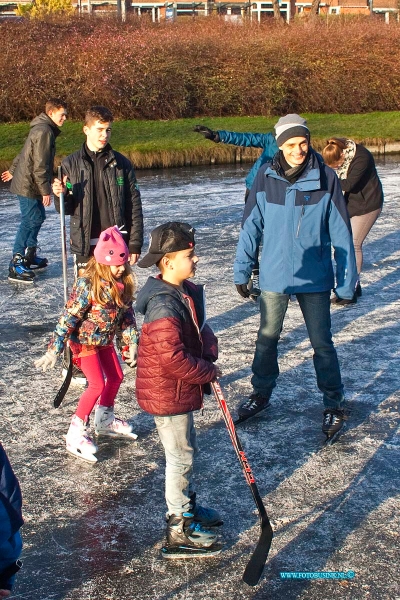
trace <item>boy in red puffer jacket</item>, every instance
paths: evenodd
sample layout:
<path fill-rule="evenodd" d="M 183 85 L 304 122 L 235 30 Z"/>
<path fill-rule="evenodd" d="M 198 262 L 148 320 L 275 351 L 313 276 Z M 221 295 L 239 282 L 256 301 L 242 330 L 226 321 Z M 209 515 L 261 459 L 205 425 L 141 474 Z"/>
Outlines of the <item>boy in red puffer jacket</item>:
<path fill-rule="evenodd" d="M 198 258 L 195 253 L 194 227 L 186 223 L 169 222 L 158 227 L 152 231 L 149 252 L 137 265 L 144 268 L 156 265 L 161 273 L 156 277 L 150 277 L 138 294 L 136 307 L 138 311 L 145 315 L 139 346 L 136 387 L 138 404 L 147 412 L 154 415 L 156 426 L 165 451 L 166 463 L 167 542 L 162 551 L 164 558 L 179 558 L 213 556 L 222 550 L 215 533 L 202 527 L 213 527 L 223 524 L 217 510 L 203 507 L 197 504 L 192 480 L 193 458 L 197 450 L 196 436 L 193 419 L 193 411 L 201 409 L 203 401 L 203 386 L 220 377 L 220 370 L 213 363 L 218 357 L 217 339 L 205 321 L 204 287 L 186 281 L 195 275 Z"/>

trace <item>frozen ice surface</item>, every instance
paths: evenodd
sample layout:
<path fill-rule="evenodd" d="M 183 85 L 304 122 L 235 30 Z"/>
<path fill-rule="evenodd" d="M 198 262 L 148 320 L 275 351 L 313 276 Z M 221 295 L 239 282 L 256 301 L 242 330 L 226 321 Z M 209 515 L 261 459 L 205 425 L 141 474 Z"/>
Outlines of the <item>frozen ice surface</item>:
<path fill-rule="evenodd" d="M 60 409 L 54 409 L 51 403 L 61 383 L 60 367 L 50 374 L 35 371 L 32 361 L 42 353 L 63 305 L 59 217 L 51 207 L 40 235 L 41 255 L 48 257 L 50 265 L 31 287 L 8 283 L 7 272 L 19 214 L 16 198 L 10 195 L 6 186 L 0 186 L 1 225 L 0 316 L 2 440 L 21 484 L 24 498 L 24 565 L 15 585 L 13 598 L 35 600 L 122 600 L 311 599 L 399 599 L 399 362 L 400 337 L 399 268 L 400 246 L 399 217 L 399 165 L 395 160 L 378 165 L 386 196 L 384 211 L 368 237 L 364 251 L 363 296 L 356 306 L 332 310 L 333 330 L 352 416 L 346 434 L 329 450 L 316 454 L 321 444 L 322 401 L 315 380 L 311 349 L 298 305 L 290 303 L 280 346 L 280 377 L 269 411 L 240 427 L 239 434 L 275 531 L 269 559 L 258 587 L 249 589 L 240 579 L 259 535 L 258 517 L 214 398 L 206 397 L 204 414 L 196 414 L 200 451 L 195 468 L 199 502 L 219 509 L 223 515 L 224 553 L 210 560 L 164 562 L 159 554 L 164 534 L 164 458 L 151 418 L 137 407 L 134 391 L 134 373 L 128 370 L 116 403 L 116 413 L 132 422 L 138 441 L 99 440 L 98 464 L 93 467 L 66 454 L 64 437 L 80 391 L 72 385 Z M 232 282 L 232 266 L 243 205 L 245 167 L 226 166 L 137 173 L 144 203 L 146 234 L 156 225 L 169 220 L 185 220 L 196 226 L 199 263 L 197 281 L 207 282 L 208 320 L 219 336 L 222 383 L 232 412 L 250 390 L 250 369 L 258 321 L 257 306 L 238 297 Z M 350 571 L 356 571 L 354 580 L 281 581 L 280 571 Z M 150 272 L 136 269 L 140 286 Z"/>

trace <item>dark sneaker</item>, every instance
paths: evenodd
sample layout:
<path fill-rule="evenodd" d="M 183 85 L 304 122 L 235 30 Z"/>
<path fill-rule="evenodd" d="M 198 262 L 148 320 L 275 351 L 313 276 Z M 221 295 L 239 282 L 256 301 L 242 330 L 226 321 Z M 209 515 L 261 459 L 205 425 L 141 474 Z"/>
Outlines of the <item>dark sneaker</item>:
<path fill-rule="evenodd" d="M 15 254 L 9 265 L 9 272 L 8 279 L 11 281 L 27 283 L 33 283 L 34 278 L 35 274 L 29 267 L 25 257 L 20 254 Z"/>
<path fill-rule="evenodd" d="M 25 257 L 27 262 L 30 269 L 36 270 L 40 270 L 45 268 L 48 266 L 48 262 L 47 258 L 38 257 L 36 253 L 37 249 L 36 247 L 28 247 L 26 250 Z"/>
<path fill-rule="evenodd" d="M 259 393 L 254 393 L 249 396 L 249 398 L 242 403 L 238 409 L 238 413 L 239 417 L 245 419 L 251 417 L 270 406 L 270 395 L 265 396 Z"/>
<path fill-rule="evenodd" d="M 215 533 L 202 528 L 200 524 L 194 522 L 192 513 L 184 513 L 182 516 L 171 515 L 168 520 L 167 527 L 167 541 L 165 545 L 162 549 L 162 557 L 169 559 L 196 558 L 214 556 L 220 553 L 222 548 L 221 544 L 217 542 L 217 536 Z"/>
<path fill-rule="evenodd" d="M 217 510 L 210 508 L 200 506 L 196 501 L 196 493 L 193 493 L 190 497 L 192 507 L 191 512 L 193 515 L 193 519 L 195 523 L 199 523 L 205 527 L 214 527 L 224 525 L 220 515 Z"/>
<path fill-rule="evenodd" d="M 358 282 L 356 288 L 355 292 L 357 297 L 361 297 L 362 295 L 362 289 L 360 283 L 361 282 Z"/>
<path fill-rule="evenodd" d="M 343 426 L 345 414 L 345 411 L 342 409 L 337 409 L 329 408 L 324 410 L 323 417 L 322 431 L 327 437 L 331 437 L 337 433 Z"/>
<path fill-rule="evenodd" d="M 339 297 L 335 296 L 336 297 L 331 298 L 331 303 L 335 306 L 342 306 L 349 305 L 357 303 L 357 293 L 354 293 L 353 298 L 351 299 L 343 299 Z"/>

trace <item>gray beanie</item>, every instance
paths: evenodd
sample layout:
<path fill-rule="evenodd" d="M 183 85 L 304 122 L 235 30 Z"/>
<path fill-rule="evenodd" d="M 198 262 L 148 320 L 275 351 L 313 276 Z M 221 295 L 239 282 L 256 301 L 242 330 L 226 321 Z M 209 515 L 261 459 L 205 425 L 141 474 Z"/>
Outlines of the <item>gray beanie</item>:
<path fill-rule="evenodd" d="M 310 132 L 306 125 L 308 121 L 296 114 L 289 114 L 280 118 L 274 127 L 275 131 L 276 142 L 279 147 L 291 138 L 298 137 L 305 137 L 309 142 L 310 138 Z"/>

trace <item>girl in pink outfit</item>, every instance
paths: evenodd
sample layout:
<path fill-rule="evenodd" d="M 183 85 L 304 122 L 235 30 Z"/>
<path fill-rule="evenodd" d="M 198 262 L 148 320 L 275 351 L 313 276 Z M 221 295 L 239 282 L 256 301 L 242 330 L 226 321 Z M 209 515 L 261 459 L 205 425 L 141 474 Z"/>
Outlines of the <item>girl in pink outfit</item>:
<path fill-rule="evenodd" d="M 58 356 L 62 354 L 65 345 L 68 339 L 74 361 L 86 376 L 88 385 L 81 396 L 66 437 L 67 451 L 89 462 L 96 462 L 97 447 L 89 434 L 89 417 L 97 402 L 94 418 L 95 435 L 119 435 L 135 438 L 130 424 L 114 416 L 114 402 L 123 378 L 123 373 L 113 343 L 116 334 L 122 348 L 122 355 L 126 363 L 132 367 L 136 365 L 136 360 L 138 336 L 135 317 L 132 305 L 135 283 L 129 264 L 129 251 L 117 227 L 111 227 L 102 232 L 92 257 L 89 261 L 83 276 L 77 279 L 63 313 L 57 325 L 45 355 L 35 362 L 35 366 L 44 370 L 54 367 Z"/>

